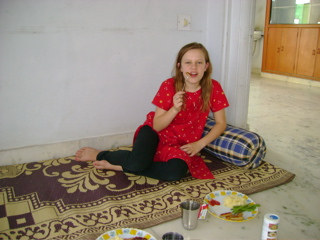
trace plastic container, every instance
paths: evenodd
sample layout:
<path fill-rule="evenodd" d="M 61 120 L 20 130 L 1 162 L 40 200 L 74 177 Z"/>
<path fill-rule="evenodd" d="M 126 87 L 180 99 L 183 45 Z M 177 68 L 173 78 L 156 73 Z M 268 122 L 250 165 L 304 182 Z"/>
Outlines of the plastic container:
<path fill-rule="evenodd" d="M 280 219 L 281 218 L 277 215 L 272 213 L 267 213 L 266 215 L 265 213 L 264 220 L 262 230 L 261 240 L 275 240 L 277 239 L 278 231 L 278 227 Z"/>

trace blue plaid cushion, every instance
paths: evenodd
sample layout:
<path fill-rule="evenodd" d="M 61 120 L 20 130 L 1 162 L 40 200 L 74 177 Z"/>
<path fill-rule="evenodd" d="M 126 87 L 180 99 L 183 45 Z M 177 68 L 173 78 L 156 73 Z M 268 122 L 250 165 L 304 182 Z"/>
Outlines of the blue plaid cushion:
<path fill-rule="evenodd" d="M 264 158 L 266 153 L 266 145 L 262 137 L 255 133 L 241 128 L 235 127 L 231 125 L 227 125 L 226 130 L 220 136 L 205 147 L 204 150 L 205 150 L 220 159 L 238 166 L 249 168 L 255 168 L 259 166 Z M 207 121 L 204 129 L 203 136 L 207 135 L 210 130 L 215 123 L 214 118 L 213 120 L 210 116 Z"/>

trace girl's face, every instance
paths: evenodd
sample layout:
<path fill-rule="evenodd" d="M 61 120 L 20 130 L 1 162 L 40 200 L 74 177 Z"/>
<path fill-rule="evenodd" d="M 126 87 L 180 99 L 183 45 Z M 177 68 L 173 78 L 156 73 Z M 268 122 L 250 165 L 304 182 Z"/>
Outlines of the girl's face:
<path fill-rule="evenodd" d="M 190 75 L 186 82 L 192 84 L 199 85 L 202 78 L 209 64 L 206 62 L 204 53 L 199 49 L 194 49 L 187 51 L 182 58 L 181 62 L 180 69 L 183 74 L 185 79 L 186 79 L 188 75 L 186 73 L 188 72 Z"/>

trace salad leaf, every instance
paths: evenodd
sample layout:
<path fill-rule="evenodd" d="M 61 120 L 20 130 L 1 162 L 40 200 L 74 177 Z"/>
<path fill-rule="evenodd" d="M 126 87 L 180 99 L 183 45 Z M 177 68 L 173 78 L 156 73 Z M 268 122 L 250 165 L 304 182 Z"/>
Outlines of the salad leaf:
<path fill-rule="evenodd" d="M 231 210 L 233 214 L 236 214 L 247 211 L 254 211 L 257 207 L 261 207 L 261 205 L 259 204 L 245 204 L 247 205 L 234 206 Z"/>

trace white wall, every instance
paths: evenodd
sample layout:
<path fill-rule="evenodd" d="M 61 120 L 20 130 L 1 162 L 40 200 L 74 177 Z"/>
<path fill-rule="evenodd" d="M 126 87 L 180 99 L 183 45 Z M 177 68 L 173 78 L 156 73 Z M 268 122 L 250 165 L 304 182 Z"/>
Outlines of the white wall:
<path fill-rule="evenodd" d="M 214 67 L 213 77 L 222 83 L 230 101 L 234 104 L 228 110 L 231 119 L 235 119 L 237 105 L 236 98 L 229 94 L 237 88 L 237 84 L 232 86 L 232 81 L 237 82 L 237 78 L 232 78 L 225 73 L 231 66 L 223 62 L 228 60 L 227 48 L 237 43 L 231 43 L 229 37 L 233 28 L 229 25 L 237 19 L 225 21 L 230 18 L 230 9 L 240 6 L 251 8 L 255 0 L 134 0 L 63 0 L 59 1 L 41 0 L 0 0 L 0 149 L 1 165 L 10 164 L 61 156 L 72 153 L 78 148 L 91 142 L 91 146 L 108 148 L 112 144 L 108 139 L 113 135 L 122 137 L 115 137 L 119 144 L 131 142 L 132 133 L 145 119 L 145 115 L 155 107 L 150 103 L 161 82 L 170 76 L 177 51 L 185 44 L 193 41 L 202 42 L 209 50 Z M 191 31 L 177 31 L 177 14 L 188 14 L 192 16 Z M 239 125 L 246 125 L 246 115 L 247 103 L 245 99 L 240 104 L 245 111 L 241 114 Z M 245 37 L 250 36 L 250 27 L 245 27 Z M 241 91 L 244 95 L 248 93 L 247 87 Z M 249 82 L 248 75 L 241 80 Z M 28 154 L 19 150 L 28 149 Z M 238 49 L 246 46 L 241 45 Z"/>
<path fill-rule="evenodd" d="M 264 37 L 262 37 L 262 38 L 255 43 L 254 42 L 252 53 L 252 72 L 255 73 L 261 73 L 262 61 L 263 51 Z M 265 24 L 266 4 L 266 0 L 256 0 L 255 17 L 254 28 L 255 30 L 264 31 Z"/>

